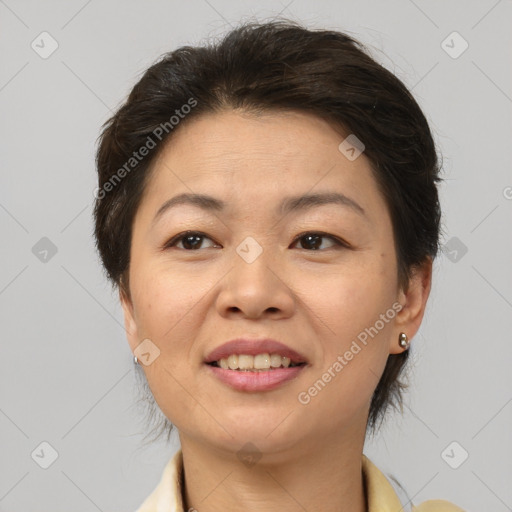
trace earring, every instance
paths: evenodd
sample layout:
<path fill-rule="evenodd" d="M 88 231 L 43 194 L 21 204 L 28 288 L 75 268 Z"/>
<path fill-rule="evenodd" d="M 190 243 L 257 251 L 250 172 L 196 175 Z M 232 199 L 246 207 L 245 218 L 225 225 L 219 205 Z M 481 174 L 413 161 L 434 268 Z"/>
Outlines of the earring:
<path fill-rule="evenodd" d="M 409 347 L 410 341 L 409 343 L 408 338 L 406 334 L 404 333 L 400 333 L 399 338 L 399 346 L 407 350 Z"/>
<path fill-rule="evenodd" d="M 133 359 L 134 364 L 137 365 L 138 365 L 138 360 L 137 356 L 134 356 Z"/>

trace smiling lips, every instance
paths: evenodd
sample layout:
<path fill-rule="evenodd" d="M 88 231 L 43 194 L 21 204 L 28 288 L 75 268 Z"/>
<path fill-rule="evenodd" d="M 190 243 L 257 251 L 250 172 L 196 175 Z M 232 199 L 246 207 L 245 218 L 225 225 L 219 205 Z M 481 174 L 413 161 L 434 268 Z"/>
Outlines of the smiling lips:
<path fill-rule="evenodd" d="M 259 340 L 235 339 L 224 344 L 212 351 L 205 360 L 212 373 L 223 382 L 233 388 L 243 391 L 265 391 L 273 389 L 296 376 L 305 367 L 307 362 L 304 356 L 276 340 L 268 339 Z"/>
<path fill-rule="evenodd" d="M 217 363 L 220 367 L 222 359 L 228 360 L 228 367 L 232 369 L 236 369 L 238 364 L 242 364 L 241 369 L 247 369 L 254 368 L 261 369 L 273 367 L 277 362 L 277 355 L 282 358 L 280 366 L 285 366 L 296 365 L 307 362 L 304 356 L 282 343 L 269 338 L 257 340 L 253 340 L 244 338 L 238 338 L 225 343 L 215 349 L 205 358 L 205 364 Z M 249 356 L 253 357 L 252 361 Z M 265 362 L 268 358 L 269 362 Z"/>
<path fill-rule="evenodd" d="M 213 364 L 225 369 L 245 371 L 261 371 L 272 370 L 276 368 L 284 367 L 284 368 L 297 366 L 299 363 L 292 363 L 290 357 L 284 357 L 279 354 L 262 353 L 254 356 L 246 354 L 233 354 L 226 358 L 222 358 Z"/>

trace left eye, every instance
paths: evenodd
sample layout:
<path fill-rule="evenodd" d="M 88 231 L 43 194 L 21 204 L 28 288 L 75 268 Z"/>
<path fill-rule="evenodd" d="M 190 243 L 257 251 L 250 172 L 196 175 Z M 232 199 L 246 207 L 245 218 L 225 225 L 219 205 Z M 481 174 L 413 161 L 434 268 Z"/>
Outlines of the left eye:
<path fill-rule="evenodd" d="M 203 233 L 195 231 L 189 231 L 175 236 L 165 244 L 165 248 L 169 248 L 178 245 L 181 241 L 183 246 L 178 248 L 182 248 L 186 250 L 195 250 L 199 249 L 202 244 L 202 239 L 211 239 Z"/>
<path fill-rule="evenodd" d="M 301 248 L 306 249 L 319 250 L 321 243 L 321 239 L 330 239 L 333 243 L 334 246 L 348 247 L 348 245 L 342 241 L 331 235 L 326 234 L 318 232 L 308 232 L 300 235 L 294 240 L 293 244 L 295 244 L 301 240 Z"/>

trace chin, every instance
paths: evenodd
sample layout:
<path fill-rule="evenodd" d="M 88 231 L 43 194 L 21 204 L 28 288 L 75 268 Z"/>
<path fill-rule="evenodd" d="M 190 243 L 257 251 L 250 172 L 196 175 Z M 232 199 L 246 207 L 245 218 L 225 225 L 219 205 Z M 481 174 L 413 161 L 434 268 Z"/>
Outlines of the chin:
<path fill-rule="evenodd" d="M 284 430 L 278 433 L 276 431 L 268 435 L 272 429 L 257 430 L 243 427 L 236 430 L 229 430 L 233 434 L 233 438 L 227 435 L 220 439 L 211 439 L 211 443 L 221 450 L 231 452 L 240 459 L 247 455 L 252 455 L 258 457 L 264 456 L 267 463 L 276 462 L 280 461 L 283 453 L 295 450 L 300 440 L 300 433 L 293 433 L 288 430 Z"/>
<path fill-rule="evenodd" d="M 226 433 L 225 440 L 229 442 L 230 449 L 236 448 L 237 449 L 249 442 L 253 442 L 261 451 L 274 451 L 277 449 L 286 449 L 299 442 L 304 433 L 299 432 L 298 426 L 296 421 L 291 421 L 293 414 L 289 416 L 289 411 L 283 408 L 272 410 L 263 407 L 258 410 L 238 410 L 231 416 L 226 416 L 223 424 L 227 430 L 233 437 Z"/>

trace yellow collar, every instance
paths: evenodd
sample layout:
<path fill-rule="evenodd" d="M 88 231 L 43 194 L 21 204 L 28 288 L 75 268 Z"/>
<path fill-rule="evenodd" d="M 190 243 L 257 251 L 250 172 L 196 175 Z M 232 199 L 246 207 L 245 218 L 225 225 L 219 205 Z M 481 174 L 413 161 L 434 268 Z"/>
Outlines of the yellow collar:
<path fill-rule="evenodd" d="M 169 461 L 165 467 L 160 481 L 154 490 L 146 499 L 136 512 L 185 512 L 182 498 L 183 484 L 182 480 L 183 470 L 183 458 L 181 448 Z M 366 492 L 369 512 L 396 512 L 404 510 L 401 502 L 393 487 L 381 471 L 363 454 L 362 459 L 362 469 Z M 438 500 L 425 502 L 421 506 L 411 508 L 415 512 L 465 512 L 449 502 Z"/>

